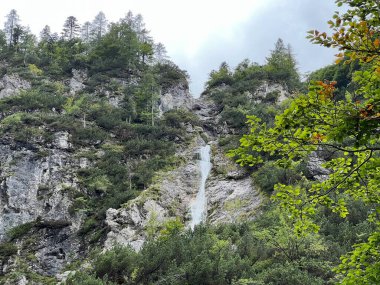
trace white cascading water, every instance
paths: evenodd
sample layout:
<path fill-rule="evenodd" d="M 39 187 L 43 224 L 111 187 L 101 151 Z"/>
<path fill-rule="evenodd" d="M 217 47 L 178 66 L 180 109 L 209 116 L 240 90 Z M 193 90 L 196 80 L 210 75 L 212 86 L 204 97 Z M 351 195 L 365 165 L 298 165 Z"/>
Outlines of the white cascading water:
<path fill-rule="evenodd" d="M 200 223 L 205 220 L 206 214 L 207 204 L 205 192 L 206 181 L 212 167 L 212 165 L 210 162 L 210 145 L 207 145 L 200 148 L 200 168 L 201 176 L 200 187 L 196 197 L 191 206 L 191 220 L 190 227 L 194 230 L 194 226 Z"/>

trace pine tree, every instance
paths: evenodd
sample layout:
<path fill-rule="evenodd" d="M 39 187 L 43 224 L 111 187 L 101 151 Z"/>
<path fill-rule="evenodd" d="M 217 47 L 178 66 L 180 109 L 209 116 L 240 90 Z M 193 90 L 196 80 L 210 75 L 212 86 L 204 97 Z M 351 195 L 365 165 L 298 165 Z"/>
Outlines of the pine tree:
<path fill-rule="evenodd" d="M 16 10 L 14 9 L 12 9 L 8 15 L 6 17 L 7 19 L 4 25 L 4 32 L 5 32 L 8 44 L 10 46 L 14 43 L 15 29 L 19 23 L 20 21 L 19 17 Z"/>
<path fill-rule="evenodd" d="M 40 33 L 40 40 L 43 41 L 49 41 L 51 37 L 51 30 L 50 26 L 46 25 L 42 30 Z"/>
<path fill-rule="evenodd" d="M 296 61 L 292 53 L 292 49 L 290 45 L 286 46 L 285 45 L 282 39 L 278 39 L 275 45 L 274 51 L 272 49 L 270 56 L 266 58 L 267 63 L 265 67 L 268 73 L 269 79 L 273 81 L 282 83 L 287 85 L 290 90 L 296 89 L 296 88 L 300 81 L 299 76 L 296 65 L 297 65 Z"/>
<path fill-rule="evenodd" d="M 62 35 L 63 39 L 66 39 L 71 40 L 77 37 L 78 37 L 80 31 L 80 27 L 78 23 L 78 20 L 73 16 L 69 16 L 66 20 L 63 27 L 64 27 L 63 30 Z"/>
<path fill-rule="evenodd" d="M 161 43 L 157 43 L 159 44 L 155 44 L 153 48 L 154 48 L 154 54 L 156 63 L 160 63 L 161 64 L 167 62 L 169 58 L 167 54 L 167 52 L 165 46 Z"/>
<path fill-rule="evenodd" d="M 102 11 L 98 13 L 92 23 L 91 27 L 92 29 L 91 30 L 93 38 L 99 40 L 107 31 L 108 26 L 108 22 L 104 13 Z"/>
<path fill-rule="evenodd" d="M 87 21 L 82 25 L 81 32 L 81 39 L 85 42 L 87 43 L 90 42 L 91 38 L 91 28 L 92 30 L 91 23 L 88 21 Z"/>

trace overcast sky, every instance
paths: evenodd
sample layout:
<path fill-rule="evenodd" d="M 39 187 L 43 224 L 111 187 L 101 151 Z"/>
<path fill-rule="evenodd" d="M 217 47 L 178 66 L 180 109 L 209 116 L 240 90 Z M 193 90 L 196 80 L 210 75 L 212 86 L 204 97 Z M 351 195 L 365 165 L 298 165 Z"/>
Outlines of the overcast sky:
<path fill-rule="evenodd" d="M 306 38 L 306 31 L 311 29 L 328 30 L 326 22 L 333 14 L 335 7 L 333 0 L 204 0 L 69 0 L 15 0 L 9 1 L 1 0 L 0 20 L 2 26 L 10 9 L 16 9 L 23 25 L 28 25 L 37 36 L 45 25 L 50 25 L 53 32 L 61 32 L 63 23 L 68 16 L 75 16 L 81 24 L 87 21 L 92 21 L 99 11 L 103 11 L 110 22 L 118 21 L 130 10 L 135 14 L 141 13 L 147 26 L 156 42 L 161 42 L 165 45 L 171 59 L 183 69 L 187 70 L 191 78 L 191 89 L 193 96 L 198 97 L 201 92 L 211 70 L 218 68 L 221 62 L 226 61 L 232 68 L 246 58 L 264 65 L 265 60 L 277 39 L 281 38 L 292 46 L 301 73 L 309 72 L 333 62 L 335 51 L 310 44 Z"/>

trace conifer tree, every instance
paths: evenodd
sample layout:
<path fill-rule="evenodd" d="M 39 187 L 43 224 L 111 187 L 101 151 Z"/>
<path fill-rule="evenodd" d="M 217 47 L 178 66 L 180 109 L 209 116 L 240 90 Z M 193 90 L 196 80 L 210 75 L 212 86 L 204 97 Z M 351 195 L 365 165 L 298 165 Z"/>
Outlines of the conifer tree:
<path fill-rule="evenodd" d="M 78 23 L 78 20 L 73 16 L 69 16 L 66 20 L 64 24 L 63 29 L 62 35 L 63 39 L 66 39 L 71 40 L 77 37 L 78 37 L 80 31 L 80 27 Z"/>
<path fill-rule="evenodd" d="M 51 37 L 51 30 L 50 26 L 46 25 L 45 26 L 40 33 L 40 40 L 43 41 L 49 41 Z"/>
<path fill-rule="evenodd" d="M 87 43 L 90 42 L 91 38 L 91 28 L 92 30 L 91 23 L 88 21 L 87 21 L 82 25 L 81 32 L 81 39 L 85 42 Z"/>
<path fill-rule="evenodd" d="M 300 81 L 296 66 L 297 64 L 292 53 L 292 49 L 290 45 L 286 46 L 285 45 L 282 39 L 278 39 L 275 45 L 275 48 L 271 52 L 270 56 L 266 58 L 267 64 L 265 66 L 269 76 L 269 79 L 276 82 L 280 82 L 286 84 L 289 89 L 295 89 L 299 82 Z"/>
<path fill-rule="evenodd" d="M 19 17 L 16 10 L 14 9 L 12 9 L 8 15 L 6 17 L 7 19 L 4 25 L 4 32 L 5 32 L 8 44 L 10 46 L 14 43 L 15 31 L 16 28 L 20 21 Z"/>
<path fill-rule="evenodd" d="M 154 50 L 155 61 L 158 63 L 165 63 L 168 59 L 169 58 L 167 54 L 167 52 L 165 46 L 161 43 L 157 43 L 159 44 L 155 44 L 153 48 Z"/>
<path fill-rule="evenodd" d="M 99 40 L 107 31 L 108 26 L 108 22 L 104 13 L 102 11 L 98 13 L 92 23 L 91 28 L 92 37 L 97 40 Z"/>

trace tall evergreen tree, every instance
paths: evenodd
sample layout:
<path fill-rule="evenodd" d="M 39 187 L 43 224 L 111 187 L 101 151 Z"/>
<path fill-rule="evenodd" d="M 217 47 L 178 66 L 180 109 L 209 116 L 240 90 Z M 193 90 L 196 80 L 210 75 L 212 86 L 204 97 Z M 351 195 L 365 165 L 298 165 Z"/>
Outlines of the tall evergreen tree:
<path fill-rule="evenodd" d="M 46 41 L 50 40 L 51 36 L 51 30 L 50 26 L 46 25 L 45 26 L 40 33 L 40 40 L 42 41 Z"/>
<path fill-rule="evenodd" d="M 167 54 L 167 52 L 165 46 L 161 43 L 157 43 L 159 44 L 155 44 L 153 48 L 154 50 L 154 54 L 155 60 L 157 63 L 161 63 L 161 64 L 166 62 L 169 58 Z"/>
<path fill-rule="evenodd" d="M 289 89 L 295 89 L 300 81 L 299 76 L 296 65 L 297 65 L 296 61 L 292 53 L 292 49 L 290 45 L 286 46 L 285 45 L 282 39 L 278 39 L 275 45 L 275 48 L 271 52 L 270 56 L 266 58 L 267 63 L 266 66 L 270 79 L 277 82 L 285 83 Z"/>
<path fill-rule="evenodd" d="M 14 9 L 12 9 L 8 15 L 6 17 L 7 19 L 4 25 L 4 32 L 5 32 L 8 44 L 10 47 L 14 42 L 15 32 L 15 28 L 16 28 L 20 21 L 19 17 L 16 10 Z"/>
<path fill-rule="evenodd" d="M 99 39 L 107 32 L 108 24 L 108 22 L 104 13 L 102 11 L 98 13 L 93 21 L 91 26 L 92 30 L 92 34 L 93 38 L 98 40 Z"/>
<path fill-rule="evenodd" d="M 63 29 L 62 35 L 63 39 L 67 39 L 70 40 L 75 38 L 79 36 L 80 28 L 78 21 L 74 16 L 69 16 L 66 20 L 64 24 Z"/>
<path fill-rule="evenodd" d="M 81 39 L 85 42 L 87 43 L 90 42 L 91 38 L 91 28 L 92 30 L 91 23 L 88 21 L 87 21 L 82 25 L 81 30 Z"/>

